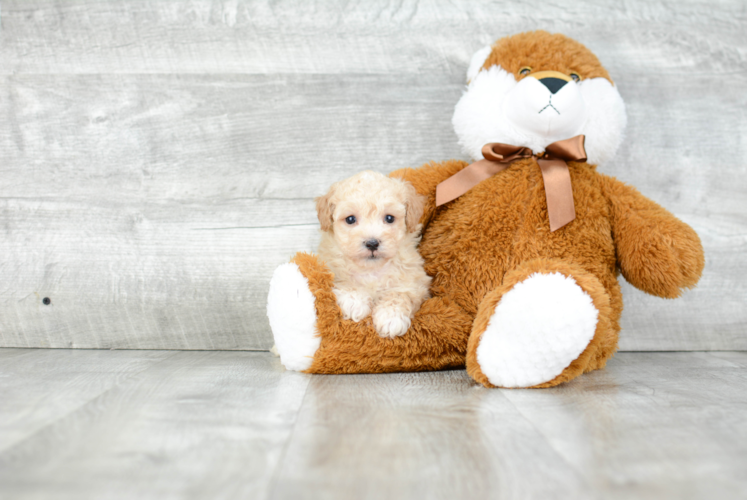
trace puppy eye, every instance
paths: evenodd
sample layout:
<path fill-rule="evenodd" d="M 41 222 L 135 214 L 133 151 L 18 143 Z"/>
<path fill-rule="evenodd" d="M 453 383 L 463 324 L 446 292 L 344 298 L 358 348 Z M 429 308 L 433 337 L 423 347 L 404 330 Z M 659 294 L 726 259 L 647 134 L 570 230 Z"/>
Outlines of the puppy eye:
<path fill-rule="evenodd" d="M 533 68 L 525 66 L 527 67 L 524 67 L 519 70 L 519 74 L 524 76 L 530 74 Z"/>
<path fill-rule="evenodd" d="M 386 215 L 385 217 L 385 221 L 389 224 L 390 224 L 394 223 L 395 219 L 395 217 L 391 215 Z"/>
<path fill-rule="evenodd" d="M 573 72 L 571 74 L 570 72 L 570 76 L 574 82 L 579 82 L 581 78 L 580 77 L 577 73 Z"/>
<path fill-rule="evenodd" d="M 356 223 L 356 217 L 354 216 L 347 216 L 345 220 L 347 224 L 351 225 Z"/>

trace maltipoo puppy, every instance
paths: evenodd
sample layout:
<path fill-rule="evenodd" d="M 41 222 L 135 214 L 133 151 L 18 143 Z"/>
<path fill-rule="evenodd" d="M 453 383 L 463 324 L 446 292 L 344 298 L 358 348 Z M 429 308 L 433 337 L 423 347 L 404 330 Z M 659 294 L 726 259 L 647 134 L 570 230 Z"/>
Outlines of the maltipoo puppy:
<path fill-rule="evenodd" d="M 424 200 L 410 183 L 371 171 L 365 171 L 351 178 L 335 183 L 327 194 L 315 199 L 322 232 L 319 254 L 334 274 L 334 292 L 345 319 L 359 321 L 370 315 L 379 336 L 391 338 L 405 334 L 415 313 L 429 295 L 430 277 L 424 272 L 424 262 L 417 250 L 421 228 L 419 220 L 423 212 Z"/>

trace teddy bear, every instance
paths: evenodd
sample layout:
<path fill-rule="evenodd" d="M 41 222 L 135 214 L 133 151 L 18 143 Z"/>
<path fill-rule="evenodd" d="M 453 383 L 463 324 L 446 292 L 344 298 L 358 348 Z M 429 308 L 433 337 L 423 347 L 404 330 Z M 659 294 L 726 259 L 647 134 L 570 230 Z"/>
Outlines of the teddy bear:
<path fill-rule="evenodd" d="M 470 377 L 487 387 L 544 388 L 567 382 L 584 373 L 603 368 L 616 351 L 623 307 L 618 273 L 638 289 L 659 297 L 674 298 L 698 283 L 705 262 L 699 237 L 689 226 L 632 187 L 598 171 L 596 166 L 610 160 L 622 141 L 626 122 L 625 105 L 613 80 L 596 56 L 580 43 L 563 35 L 535 30 L 502 38 L 474 54 L 467 70 L 467 88 L 454 110 L 453 126 L 463 150 L 474 162 L 451 160 L 393 171 L 390 175 L 411 183 L 426 198 L 419 249 L 431 280 L 431 297 L 422 304 L 405 335 L 394 338 L 378 337 L 369 318 L 357 322 L 343 319 L 333 291 L 333 276 L 323 262 L 314 254 L 300 253 L 273 273 L 268 298 L 268 316 L 282 364 L 288 369 L 323 374 L 403 372 L 466 368 Z"/>

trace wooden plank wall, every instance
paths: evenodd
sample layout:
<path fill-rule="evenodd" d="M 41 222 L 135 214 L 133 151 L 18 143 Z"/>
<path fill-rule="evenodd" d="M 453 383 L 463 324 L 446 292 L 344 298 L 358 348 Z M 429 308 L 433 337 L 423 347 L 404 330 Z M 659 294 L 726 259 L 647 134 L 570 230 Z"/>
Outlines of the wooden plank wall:
<path fill-rule="evenodd" d="M 312 199 L 337 180 L 366 168 L 384 172 L 429 161 L 463 157 L 449 123 L 471 53 L 500 36 L 540 28 L 573 36 L 596 52 L 616 81 L 629 109 L 627 140 L 614 161 L 600 169 L 634 185 L 696 228 L 704 243 L 708 263 L 700 286 L 675 302 L 651 298 L 625 284 L 622 350 L 746 349 L 746 6 L 744 0 L 600 1 L 550 3 L 540 0 L 517 2 L 318 1 L 314 2 L 182 1 L 0 0 L 0 284 L 0 347 L 38 347 L 206 349 L 266 349 L 273 345 L 264 306 L 271 271 L 298 250 L 314 250 L 318 236 Z"/>

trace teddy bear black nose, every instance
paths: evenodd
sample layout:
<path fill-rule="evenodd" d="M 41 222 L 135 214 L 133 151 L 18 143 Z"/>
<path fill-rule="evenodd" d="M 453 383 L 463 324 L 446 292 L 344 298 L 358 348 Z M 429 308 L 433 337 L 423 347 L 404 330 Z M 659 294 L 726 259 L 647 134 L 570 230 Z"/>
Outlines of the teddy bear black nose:
<path fill-rule="evenodd" d="M 554 94 L 569 82 L 562 79 L 553 77 L 547 77 L 545 78 L 541 78 L 539 81 L 548 88 L 551 93 Z"/>
<path fill-rule="evenodd" d="M 379 245 L 379 241 L 375 239 L 370 239 L 365 242 L 365 246 L 370 250 L 373 251 L 377 250 L 377 249 Z"/>

